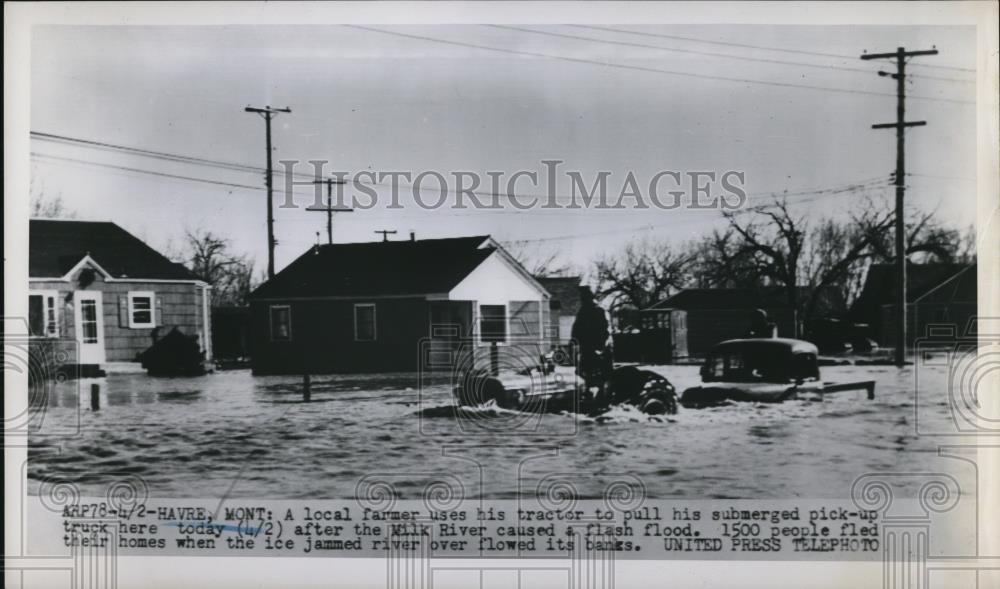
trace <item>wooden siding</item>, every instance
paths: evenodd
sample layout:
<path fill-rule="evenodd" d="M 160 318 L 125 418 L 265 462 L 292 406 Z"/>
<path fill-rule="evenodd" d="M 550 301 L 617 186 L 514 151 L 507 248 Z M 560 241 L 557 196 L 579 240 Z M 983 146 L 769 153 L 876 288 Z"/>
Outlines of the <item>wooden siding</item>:
<path fill-rule="evenodd" d="M 509 320 L 509 332 L 511 342 L 517 344 L 520 348 L 520 352 L 524 354 L 526 362 L 538 358 L 548 350 L 547 341 L 547 318 L 542 309 L 547 304 L 539 301 L 511 301 L 508 306 L 510 315 Z"/>
<path fill-rule="evenodd" d="M 79 291 L 102 291 L 102 310 L 104 325 L 105 360 L 109 362 L 136 362 L 136 356 L 152 344 L 154 331 L 163 336 L 174 327 L 186 334 L 197 336 L 202 333 L 205 341 L 210 341 L 210 328 L 204 324 L 202 286 L 192 283 L 173 283 L 130 281 L 126 282 L 106 282 L 98 272 L 93 283 L 82 289 L 78 287 L 75 275 L 71 281 L 31 281 L 30 290 L 52 290 L 58 292 L 59 324 L 59 337 L 76 339 L 75 326 L 75 305 L 72 293 Z M 155 328 L 128 328 L 127 303 L 128 292 L 149 291 L 155 294 Z"/>
<path fill-rule="evenodd" d="M 250 306 L 252 353 L 252 366 L 255 374 L 283 374 L 412 371 L 417 369 L 420 341 L 429 335 L 430 315 L 427 301 L 416 298 L 387 299 L 255 301 Z M 375 341 L 355 341 L 354 304 L 375 304 L 376 337 Z M 291 310 L 291 341 L 272 341 L 269 320 L 270 306 L 287 304 Z"/>
<path fill-rule="evenodd" d="M 488 361 L 488 346 L 479 344 L 472 315 L 473 303 L 469 301 L 428 301 L 418 298 L 392 299 L 308 300 L 290 300 L 254 301 L 250 306 L 252 365 L 255 374 L 284 374 L 365 373 L 416 371 L 426 347 L 431 344 L 439 351 L 451 350 L 462 354 L 475 353 L 475 364 L 485 366 Z M 545 315 L 539 316 L 539 301 L 510 302 L 510 339 L 518 345 L 516 353 L 527 363 L 535 360 L 546 349 L 542 331 Z M 376 341 L 356 341 L 354 335 L 354 304 L 374 304 L 376 312 Z M 291 309 L 291 341 L 272 341 L 270 330 L 270 307 L 286 305 Z M 440 334 L 431 342 L 431 316 L 448 325 L 455 325 L 455 334 L 447 336 Z M 505 352 L 510 354 L 514 348 L 508 346 Z"/>

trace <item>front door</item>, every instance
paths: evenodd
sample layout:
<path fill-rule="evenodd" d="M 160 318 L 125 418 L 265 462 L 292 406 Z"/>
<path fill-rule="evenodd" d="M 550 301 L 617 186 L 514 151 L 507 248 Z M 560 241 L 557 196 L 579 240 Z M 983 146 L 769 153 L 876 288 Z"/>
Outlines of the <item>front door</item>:
<path fill-rule="evenodd" d="M 79 347 L 79 364 L 101 364 L 105 362 L 104 330 L 103 321 L 102 294 L 97 291 L 77 291 L 74 296 L 75 300 L 75 319 L 76 337 Z"/>

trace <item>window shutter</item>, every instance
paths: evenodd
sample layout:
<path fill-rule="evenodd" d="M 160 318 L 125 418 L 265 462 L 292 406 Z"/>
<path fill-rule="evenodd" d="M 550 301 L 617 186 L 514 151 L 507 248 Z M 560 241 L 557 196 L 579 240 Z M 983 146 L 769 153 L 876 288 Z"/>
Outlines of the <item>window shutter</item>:
<path fill-rule="evenodd" d="M 154 327 L 162 326 L 162 301 L 160 297 L 154 295 L 153 300 L 153 305 L 155 310 L 154 321 Z"/>
<path fill-rule="evenodd" d="M 128 328 L 130 323 L 128 315 L 128 295 L 126 294 L 119 295 L 118 304 L 119 327 Z"/>

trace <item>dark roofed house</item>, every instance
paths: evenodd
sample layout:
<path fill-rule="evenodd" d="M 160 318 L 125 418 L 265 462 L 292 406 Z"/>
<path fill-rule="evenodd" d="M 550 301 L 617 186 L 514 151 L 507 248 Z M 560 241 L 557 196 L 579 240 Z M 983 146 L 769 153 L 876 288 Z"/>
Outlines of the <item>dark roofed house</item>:
<path fill-rule="evenodd" d="M 580 292 L 581 276 L 569 276 L 567 277 L 536 277 L 536 280 L 550 293 L 551 327 L 551 334 L 554 343 L 565 345 L 570 342 L 573 323 L 581 305 Z"/>
<path fill-rule="evenodd" d="M 34 338 L 76 340 L 77 364 L 114 369 L 127 367 L 160 336 L 175 327 L 182 333 L 197 338 L 206 361 L 211 359 L 211 331 L 208 307 L 210 287 L 183 266 L 172 261 L 114 223 L 68 220 L 31 219 L 29 226 L 29 327 Z"/>
<path fill-rule="evenodd" d="M 251 317 L 252 365 L 255 373 L 266 374 L 411 371 L 418 369 L 452 369 L 459 349 L 474 350 L 498 342 L 514 354 L 514 344 L 534 343 L 530 353 L 536 359 L 543 349 L 548 322 L 548 292 L 489 236 L 320 245 L 311 248 L 251 294 Z"/>
<path fill-rule="evenodd" d="M 744 337 L 750 332 L 755 310 L 762 308 L 777 328 L 777 335 L 785 337 L 795 337 L 795 314 L 793 309 L 783 301 L 779 293 L 765 293 L 750 289 L 685 289 L 670 297 L 653 305 L 642 311 L 643 330 L 666 330 L 669 334 L 674 359 L 686 355 L 701 357 L 720 341 Z"/>
<path fill-rule="evenodd" d="M 956 336 L 962 336 L 969 322 L 977 314 L 977 264 L 910 264 L 907 268 L 907 304 L 908 344 L 912 345 L 917 338 L 926 337 L 930 326 L 946 328 L 952 330 Z M 896 289 L 897 273 L 894 265 L 880 265 L 870 267 L 862 291 L 852 308 L 849 316 L 853 321 L 868 324 L 880 345 L 891 347 L 895 345 Z"/>

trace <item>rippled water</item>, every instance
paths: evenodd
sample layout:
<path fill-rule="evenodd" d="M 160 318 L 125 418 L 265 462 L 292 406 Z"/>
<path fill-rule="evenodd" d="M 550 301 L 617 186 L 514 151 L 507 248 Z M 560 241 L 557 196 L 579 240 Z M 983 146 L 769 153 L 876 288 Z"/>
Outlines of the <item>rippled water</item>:
<path fill-rule="evenodd" d="M 313 379 L 313 402 L 301 403 L 301 379 L 288 377 L 254 377 L 247 371 L 226 371 L 196 378 L 150 378 L 144 375 L 119 375 L 58 385 L 49 395 L 42 432 L 61 431 L 79 422 L 79 435 L 66 439 L 34 435 L 29 452 L 30 491 L 37 492 L 40 479 L 75 479 L 85 491 L 102 496 L 108 483 L 125 472 L 145 478 L 153 497 L 214 497 L 329 498 L 354 496 L 358 482 L 373 474 L 388 478 L 403 496 L 419 493 L 430 480 L 459 480 L 469 496 L 507 498 L 532 490 L 555 473 L 585 496 L 598 496 L 615 480 L 641 481 L 649 497 L 706 498 L 846 497 L 855 478 L 867 472 L 941 470 L 935 441 L 914 435 L 914 369 L 845 366 L 823 368 L 824 380 L 877 380 L 876 399 L 868 402 L 862 392 L 837 393 L 820 402 L 794 401 L 774 405 L 742 403 L 710 409 L 686 410 L 663 420 L 621 408 L 598 420 L 569 415 L 531 416 L 493 409 L 456 413 L 450 409 L 450 388 L 443 380 L 421 387 L 413 374 L 369 376 L 324 376 Z M 921 403 L 931 403 L 937 420 L 948 420 L 944 370 L 929 375 L 921 368 Z M 697 367 L 655 367 L 680 389 L 697 383 Z M 92 413 L 86 394 L 92 381 L 101 385 L 101 409 Z"/>

